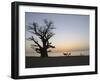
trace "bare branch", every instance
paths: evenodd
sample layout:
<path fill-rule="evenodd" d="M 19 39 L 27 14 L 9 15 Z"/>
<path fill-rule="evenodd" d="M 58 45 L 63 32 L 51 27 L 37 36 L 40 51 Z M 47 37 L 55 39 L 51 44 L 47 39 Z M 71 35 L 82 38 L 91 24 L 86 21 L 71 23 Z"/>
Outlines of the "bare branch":
<path fill-rule="evenodd" d="M 46 47 L 49 48 L 55 48 L 55 46 L 51 45 L 52 43 L 50 41 L 50 44 L 48 40 L 47 43 Z"/>
<path fill-rule="evenodd" d="M 48 32 L 45 38 L 47 38 L 48 41 L 53 35 L 56 35 L 54 33 L 50 32 Z"/>
<path fill-rule="evenodd" d="M 48 52 L 53 52 L 50 50 L 48 50 Z"/>
<path fill-rule="evenodd" d="M 35 48 L 35 51 L 38 53 L 40 53 L 40 49 L 39 48 Z"/>
<path fill-rule="evenodd" d="M 38 43 L 39 42 L 35 40 L 33 36 L 30 38 L 29 39 L 33 41 L 34 41 L 35 45 L 36 43 L 41 49 L 41 45 Z"/>

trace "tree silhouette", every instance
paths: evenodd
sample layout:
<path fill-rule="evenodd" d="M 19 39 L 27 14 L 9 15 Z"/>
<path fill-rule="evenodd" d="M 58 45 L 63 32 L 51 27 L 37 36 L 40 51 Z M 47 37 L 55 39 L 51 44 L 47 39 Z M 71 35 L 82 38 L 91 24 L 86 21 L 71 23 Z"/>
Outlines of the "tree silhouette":
<path fill-rule="evenodd" d="M 54 28 L 55 30 L 54 25 L 52 21 L 49 21 L 45 19 L 44 21 L 44 25 L 43 26 L 39 26 L 39 24 L 35 22 L 33 22 L 32 26 L 28 26 L 28 29 L 30 33 L 31 33 L 37 37 L 41 40 L 42 45 L 40 44 L 38 40 L 35 40 L 37 39 L 32 36 L 28 38 L 30 40 L 34 42 L 35 43 L 31 45 L 31 48 L 36 49 L 34 50 L 42 56 L 40 57 L 48 57 L 48 52 L 50 52 L 52 51 L 48 49 L 50 48 L 54 48 L 56 47 L 51 45 L 53 44 L 50 42 L 49 41 L 49 40 L 54 34 L 52 31 Z"/>

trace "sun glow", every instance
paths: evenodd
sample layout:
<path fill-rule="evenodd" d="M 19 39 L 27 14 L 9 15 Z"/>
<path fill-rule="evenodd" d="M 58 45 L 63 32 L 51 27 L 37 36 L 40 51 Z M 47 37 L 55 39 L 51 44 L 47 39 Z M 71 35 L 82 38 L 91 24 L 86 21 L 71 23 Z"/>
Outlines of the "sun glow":
<path fill-rule="evenodd" d="M 79 50 L 88 49 L 88 44 L 86 48 L 86 45 L 84 43 L 80 42 L 76 41 L 78 42 L 74 42 L 70 41 L 68 42 L 66 42 L 56 43 L 56 47 L 57 51 L 62 51 L 60 52 L 68 51 L 72 51 Z"/>

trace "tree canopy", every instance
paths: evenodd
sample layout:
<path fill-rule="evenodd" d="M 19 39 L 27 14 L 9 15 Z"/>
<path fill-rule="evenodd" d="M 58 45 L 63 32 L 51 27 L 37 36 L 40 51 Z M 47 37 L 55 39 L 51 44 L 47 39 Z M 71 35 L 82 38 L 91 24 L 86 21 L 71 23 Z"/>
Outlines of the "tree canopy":
<path fill-rule="evenodd" d="M 35 49 L 36 52 L 42 55 L 40 56 L 42 57 L 48 57 L 48 52 L 50 52 L 52 51 L 48 49 L 51 48 L 55 48 L 55 45 L 54 47 L 50 41 L 49 43 L 49 39 L 55 35 L 52 30 L 55 29 L 54 25 L 52 21 L 49 21 L 45 19 L 44 21 L 44 25 L 40 26 L 38 23 L 34 22 L 33 21 L 32 26 L 28 26 L 28 31 L 32 34 L 33 34 L 32 36 L 28 38 L 30 40 L 34 42 L 31 46 L 34 50 Z M 35 37 L 34 39 L 34 35 L 36 36 L 41 40 L 42 44 L 43 45 L 39 44 L 39 42 Z"/>

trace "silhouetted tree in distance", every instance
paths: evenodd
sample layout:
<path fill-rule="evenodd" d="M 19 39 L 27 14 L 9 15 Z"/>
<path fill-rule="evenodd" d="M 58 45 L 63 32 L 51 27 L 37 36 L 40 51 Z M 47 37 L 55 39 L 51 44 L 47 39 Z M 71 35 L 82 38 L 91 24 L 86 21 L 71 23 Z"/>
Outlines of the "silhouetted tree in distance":
<path fill-rule="evenodd" d="M 50 41 L 49 43 L 49 40 L 54 34 L 52 31 L 54 28 L 55 30 L 54 25 L 52 21 L 49 21 L 45 19 L 44 21 L 44 25 L 43 26 L 39 26 L 39 24 L 35 22 L 33 22 L 32 26 L 28 26 L 28 28 L 29 32 L 30 32 L 36 36 L 41 40 L 42 44 L 43 45 L 39 44 L 38 40 L 35 40 L 37 39 L 32 36 L 28 39 L 31 40 L 35 43 L 31 45 L 33 49 L 34 47 L 35 51 L 41 55 L 41 57 L 48 57 L 48 52 L 50 52 L 52 51 L 48 49 L 51 48 L 55 48 L 55 45 L 54 47 Z"/>

